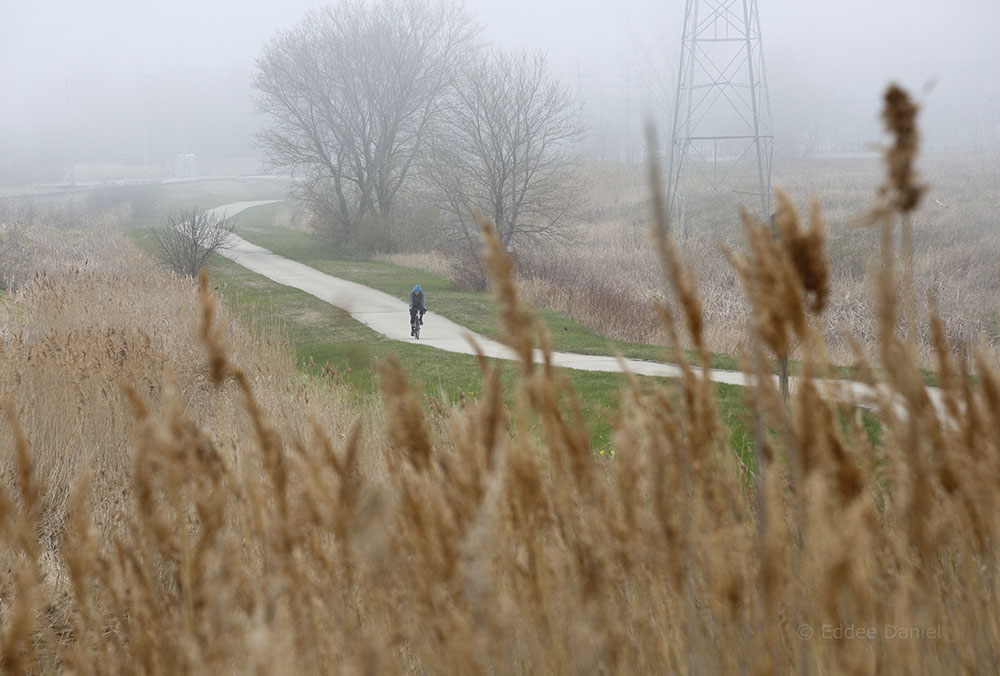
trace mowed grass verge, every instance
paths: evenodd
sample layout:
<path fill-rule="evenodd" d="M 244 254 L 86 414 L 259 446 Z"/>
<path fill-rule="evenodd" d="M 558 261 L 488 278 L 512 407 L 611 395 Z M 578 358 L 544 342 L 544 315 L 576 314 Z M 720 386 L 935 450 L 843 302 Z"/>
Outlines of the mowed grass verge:
<path fill-rule="evenodd" d="M 432 314 L 439 314 L 481 335 L 495 339 L 502 338 L 502 331 L 497 320 L 499 307 L 491 294 L 459 291 L 451 280 L 425 271 L 385 262 L 352 259 L 340 256 L 314 234 L 275 225 L 276 217 L 284 205 L 277 203 L 246 210 L 237 216 L 239 236 L 279 255 L 302 263 L 326 273 L 371 287 L 406 301 L 414 284 L 420 284 L 426 293 L 428 308 Z M 615 355 L 658 362 L 675 362 L 669 349 L 665 347 L 614 340 L 600 336 L 574 320 L 546 309 L 533 308 L 549 332 L 554 350 L 593 355 Z M 730 355 L 711 354 L 709 366 L 713 368 L 739 370 L 738 360 Z M 697 354 L 690 352 L 686 355 L 693 362 L 697 363 Z"/>
<path fill-rule="evenodd" d="M 482 394 L 484 381 L 477 359 L 469 355 L 449 353 L 415 342 L 395 341 L 378 334 L 350 317 L 348 313 L 302 291 L 278 284 L 218 255 L 208 263 L 215 293 L 244 321 L 251 323 L 278 323 L 295 353 L 300 370 L 310 377 L 325 379 L 334 387 L 341 387 L 350 397 L 367 398 L 379 394 L 378 361 L 394 356 L 400 363 L 412 387 L 425 395 L 425 403 L 432 406 L 435 401 L 454 403 Z M 596 453 L 610 453 L 615 425 L 626 379 L 623 374 L 566 370 L 566 374 L 577 397 Z M 748 463 L 752 445 L 744 417 L 743 388 L 717 383 L 716 389 L 728 439 L 735 451 Z M 501 365 L 501 384 L 508 406 L 513 404 L 517 364 L 503 360 L 490 360 Z"/>
<path fill-rule="evenodd" d="M 378 361 L 395 354 L 413 387 L 425 394 L 429 406 L 436 400 L 452 403 L 479 396 L 483 388 L 482 374 L 474 356 L 446 353 L 420 344 L 389 340 L 352 319 L 348 314 L 304 292 L 275 283 L 217 255 L 208 264 L 218 295 L 247 322 L 279 322 L 303 374 L 328 380 L 332 386 L 343 387 L 353 398 L 378 396 Z M 414 283 L 420 283 L 427 292 L 431 315 L 440 314 L 489 338 L 501 338 L 497 302 L 488 294 L 457 291 L 450 280 L 421 270 L 388 263 L 340 257 L 314 235 L 275 224 L 283 204 L 277 203 L 246 210 L 237 216 L 237 231 L 243 238 L 281 255 L 342 278 L 361 283 L 405 299 Z M 588 427 L 596 453 L 609 452 L 625 381 L 624 375 L 567 370 Z M 555 350 L 591 354 L 621 354 L 625 357 L 655 361 L 674 361 L 665 347 L 611 340 L 597 335 L 579 323 L 551 311 L 535 309 L 551 337 Z M 729 444 L 746 465 L 753 467 L 753 438 L 747 426 L 744 387 L 715 384 L 721 418 Z M 186 190 L 168 203 L 177 206 L 209 202 L 213 205 L 258 198 L 246 185 L 229 198 L 221 185 L 219 192 Z M 152 251 L 147 229 L 156 222 L 150 219 L 133 219 L 128 231 L 141 246 Z M 516 365 L 503 362 L 501 382 L 508 403 L 512 400 Z M 714 368 L 739 369 L 736 357 L 712 354 L 709 365 Z M 865 425 L 874 441 L 878 435 L 878 424 L 866 413 Z"/>
<path fill-rule="evenodd" d="M 428 309 L 488 338 L 501 339 L 502 331 L 497 321 L 498 306 L 491 294 L 459 291 L 451 280 L 432 273 L 387 262 L 355 259 L 334 250 L 316 234 L 277 225 L 277 216 L 285 206 L 280 202 L 245 210 L 237 216 L 238 234 L 245 239 L 276 254 L 299 262 L 334 276 L 368 286 L 405 300 L 414 284 L 420 284 L 426 293 Z M 535 307 L 534 311 L 546 327 L 554 350 L 591 355 L 621 355 L 627 358 L 667 363 L 677 363 L 676 354 L 668 347 L 617 340 L 601 336 L 577 321 L 553 311 Z M 740 371 L 742 367 L 737 356 L 710 352 L 709 368 Z M 860 371 L 856 366 L 844 365 L 832 368 L 826 377 L 850 379 L 858 378 Z M 793 359 L 789 365 L 789 373 L 794 376 L 801 374 L 801 364 Z M 689 363 L 700 364 L 696 350 L 684 350 Z M 921 371 L 927 385 L 936 385 L 936 375 L 927 371 Z M 771 372 L 778 374 L 778 365 L 774 361 Z"/>
<path fill-rule="evenodd" d="M 284 316 L 279 319 L 291 327 L 300 368 L 350 385 L 356 393 L 369 394 L 377 391 L 377 361 L 391 353 L 397 354 L 412 385 L 431 397 L 453 402 L 482 393 L 483 381 L 477 361 L 471 356 L 448 353 L 415 343 L 392 341 L 350 318 L 349 314 L 313 297 L 250 272 L 218 256 L 212 267 L 223 277 L 238 267 L 245 287 L 251 278 L 259 278 L 256 285 L 277 287 L 307 297 L 313 309 L 299 312 L 288 298 L 281 300 L 285 305 L 279 309 L 270 302 L 256 304 Z M 272 252 L 338 277 L 375 288 L 405 300 L 414 283 L 420 283 L 428 298 L 431 322 L 435 312 L 488 338 L 503 338 L 498 318 L 499 306 L 491 294 L 459 291 L 451 280 L 422 270 L 384 262 L 340 257 L 316 235 L 275 224 L 283 205 L 278 202 L 242 211 L 237 217 L 239 236 Z M 624 375 L 566 369 L 580 403 L 596 452 L 609 451 L 625 381 Z M 534 308 L 552 340 L 554 350 L 597 355 L 614 355 L 660 362 L 676 362 L 666 347 L 618 341 L 600 336 L 573 320 L 549 310 Z M 745 387 L 715 383 L 717 400 L 728 443 L 747 467 L 754 467 L 753 440 L 746 416 Z M 337 326 L 330 326 L 329 337 L 310 335 L 311 330 L 300 324 L 306 318 L 318 319 L 325 313 Z M 862 412 L 862 421 L 871 442 L 878 445 L 882 428 L 873 414 Z M 710 354 L 710 368 L 741 370 L 737 359 L 730 355 Z M 515 365 L 505 362 L 501 370 L 505 396 L 510 404 Z M 833 376 L 849 377 L 855 369 L 841 366 Z M 690 362 L 697 363 L 697 354 L 686 350 Z M 640 376 L 640 382 L 667 381 Z M 799 365 L 792 363 L 793 374 Z"/>

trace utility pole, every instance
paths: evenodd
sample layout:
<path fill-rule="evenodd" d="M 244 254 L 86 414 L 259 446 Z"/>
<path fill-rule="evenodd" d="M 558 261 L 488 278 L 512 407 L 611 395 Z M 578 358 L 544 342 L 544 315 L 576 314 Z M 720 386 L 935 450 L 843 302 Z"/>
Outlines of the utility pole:
<path fill-rule="evenodd" d="M 624 75 L 624 95 L 623 102 L 625 107 L 624 132 L 624 154 L 625 164 L 629 167 L 633 166 L 633 156 L 632 152 L 633 146 L 632 132 L 633 98 L 632 68 L 630 64 L 626 61 Z"/>
<path fill-rule="evenodd" d="M 66 141 L 64 149 L 66 153 L 68 166 L 68 178 L 70 185 L 75 185 L 75 165 L 74 154 L 72 151 L 72 144 L 73 142 L 71 124 L 70 99 L 70 84 L 71 80 L 65 78 L 60 81 L 64 84 L 65 98 L 65 121 Z"/>
<path fill-rule="evenodd" d="M 981 150 L 980 143 L 980 121 L 982 108 L 984 69 L 984 64 L 981 58 L 978 63 L 978 67 L 976 93 L 975 114 L 974 133 L 974 146 L 977 151 Z"/>
<path fill-rule="evenodd" d="M 144 74 L 144 66 L 141 62 L 140 67 L 140 80 L 141 128 L 142 140 L 143 162 L 143 181 L 149 180 L 148 159 L 148 147 L 147 124 L 146 101 L 146 88 Z"/>
<path fill-rule="evenodd" d="M 760 25 L 756 0 L 686 0 L 670 153 L 667 193 L 669 212 L 677 225 L 679 239 L 687 236 L 689 207 L 702 204 L 710 197 L 726 194 L 744 195 L 752 200 L 762 219 L 768 219 L 771 207 L 771 166 L 774 141 Z"/>

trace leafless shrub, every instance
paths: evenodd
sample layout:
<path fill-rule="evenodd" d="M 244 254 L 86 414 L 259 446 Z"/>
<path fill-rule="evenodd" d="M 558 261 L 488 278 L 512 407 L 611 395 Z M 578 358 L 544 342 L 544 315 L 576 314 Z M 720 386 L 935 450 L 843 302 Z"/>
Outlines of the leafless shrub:
<path fill-rule="evenodd" d="M 460 290 L 477 291 L 485 291 L 487 287 L 487 278 L 479 252 L 462 247 L 448 247 L 449 270 L 448 276 Z"/>
<path fill-rule="evenodd" d="M 163 260 L 176 271 L 193 278 L 197 276 L 206 260 L 218 250 L 227 248 L 236 226 L 235 220 L 199 207 L 194 207 L 175 212 L 167 217 L 164 223 L 152 230 L 151 236 Z"/>

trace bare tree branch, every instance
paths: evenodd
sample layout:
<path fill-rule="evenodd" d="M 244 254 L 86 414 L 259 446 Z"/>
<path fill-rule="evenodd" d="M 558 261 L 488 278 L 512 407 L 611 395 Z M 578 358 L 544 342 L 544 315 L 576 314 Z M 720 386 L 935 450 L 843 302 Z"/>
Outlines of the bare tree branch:
<path fill-rule="evenodd" d="M 200 270 L 209 257 L 218 250 L 228 248 L 235 229 L 235 221 L 199 207 L 195 207 L 178 211 L 169 215 L 164 223 L 152 230 L 152 238 L 164 261 L 178 272 L 196 278 Z"/>
<path fill-rule="evenodd" d="M 459 64 L 469 58 L 479 29 L 460 6 L 441 0 L 429 5 L 418 0 L 383 0 L 371 5 L 355 0 L 348 0 L 308 14 L 298 26 L 275 37 L 258 60 L 254 83 L 257 107 L 271 118 L 271 125 L 259 138 L 273 165 L 292 168 L 302 179 L 297 186 L 311 206 L 322 207 L 316 215 L 326 220 L 329 235 L 340 244 L 350 239 L 360 225 L 375 218 L 385 222 L 391 217 L 393 206 L 426 144 L 427 136 Z"/>
<path fill-rule="evenodd" d="M 440 194 L 440 205 L 454 217 L 450 229 L 453 240 L 478 248 L 478 229 L 470 214 L 477 206 L 491 219 L 504 246 L 509 250 L 527 240 L 559 236 L 578 191 L 570 171 L 579 161 L 577 145 L 583 133 L 578 107 L 569 90 L 548 73 L 542 54 L 509 56 L 499 51 L 486 51 L 471 61 L 463 70 L 450 105 L 443 111 L 443 120 L 433 141 L 427 175 Z"/>

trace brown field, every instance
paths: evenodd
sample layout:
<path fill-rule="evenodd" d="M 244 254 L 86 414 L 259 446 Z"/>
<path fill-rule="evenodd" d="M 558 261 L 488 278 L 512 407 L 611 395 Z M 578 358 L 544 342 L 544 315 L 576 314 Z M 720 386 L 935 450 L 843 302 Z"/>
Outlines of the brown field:
<path fill-rule="evenodd" d="M 583 174 L 591 196 L 566 240 L 521 258 L 518 279 L 526 300 L 566 314 L 608 336 L 632 341 L 663 344 L 667 340 L 653 305 L 655 301 L 673 302 L 648 236 L 649 181 L 645 170 L 591 168 Z M 980 342 L 993 346 L 1000 344 L 997 316 L 1000 291 L 1000 187 L 1000 157 L 985 155 L 923 158 L 919 171 L 930 187 L 922 209 L 913 218 L 916 290 L 922 333 L 917 343 L 919 363 L 933 369 L 933 346 L 928 332 L 929 298 L 935 296 L 949 341 L 963 351 Z M 831 305 L 823 319 L 824 336 L 834 362 L 845 364 L 854 361 L 849 336 L 861 342 L 870 358 L 877 353 L 877 323 L 872 298 L 872 267 L 878 259 L 879 230 L 857 219 L 874 205 L 882 171 L 880 159 L 776 161 L 775 185 L 786 190 L 800 210 L 808 212 L 811 198 L 819 199 L 828 233 L 832 283 Z M 736 275 L 722 251 L 723 245 L 738 249 L 745 241 L 735 202 L 721 201 L 688 217 L 690 237 L 681 245 L 682 254 L 696 275 L 702 298 L 707 340 L 711 351 L 735 355 L 746 348 L 745 324 L 750 309 Z"/>
<path fill-rule="evenodd" d="M 803 386 L 786 407 L 770 379 L 746 396 L 759 447 L 756 467 L 741 467 L 724 440 L 711 385 L 692 367 L 672 392 L 638 381 L 626 393 L 613 456 L 594 455 L 570 386 L 561 373 L 524 362 L 513 409 L 503 407 L 496 368 L 484 363 L 484 396 L 455 407 L 426 411 L 392 362 L 381 369 L 382 402 L 349 405 L 344 392 L 299 376 L 276 327 L 247 328 L 216 307 L 210 290 L 164 273 L 116 234 L 113 216 L 80 231 L 39 231 L 38 277 L 4 301 L 0 480 L 0 659 L 6 673 L 432 673 L 436 674 L 691 673 L 931 674 L 992 672 L 1000 646 L 997 509 L 1000 505 L 1000 378 L 972 340 L 965 353 L 978 378 L 962 377 L 940 322 L 920 323 L 928 331 L 899 337 L 906 318 L 905 258 L 889 237 L 908 216 L 895 208 L 873 232 L 832 225 L 829 239 L 786 210 L 780 246 L 758 224 L 748 223 L 735 273 L 723 265 L 707 235 L 679 250 L 665 237 L 649 242 L 624 215 L 600 260 L 588 240 L 587 284 L 608 284 L 608 306 L 591 319 L 613 333 L 647 314 L 666 288 L 674 299 L 645 330 L 704 350 L 748 346 L 752 366 L 794 347 L 807 373 L 821 373 L 828 363 L 824 338 L 843 317 L 845 285 L 867 268 L 840 279 L 838 243 L 855 236 L 883 248 L 877 292 L 856 290 L 874 309 L 865 339 L 902 403 L 881 402 L 881 442 L 872 445 L 855 410 L 827 405 L 814 387 Z M 559 298 L 539 277 L 517 286 L 495 239 L 487 256 L 509 342 L 525 351 L 541 340 L 518 297 Z M 917 213 L 915 267 L 960 273 L 956 261 L 926 244 L 959 236 Z M 915 367 L 933 353 L 947 410 L 934 411 Z M 966 272 L 976 283 L 962 302 L 987 304 L 988 262 Z M 634 277 L 601 274 L 619 264 L 632 266 Z M 884 205 L 909 188 L 903 179 L 892 184 Z M 959 302 L 938 291 L 942 314 Z M 953 244 L 974 257 L 988 246 Z M 956 198 L 949 210 L 979 214 Z M 957 215 L 947 223 L 980 232 Z"/>

